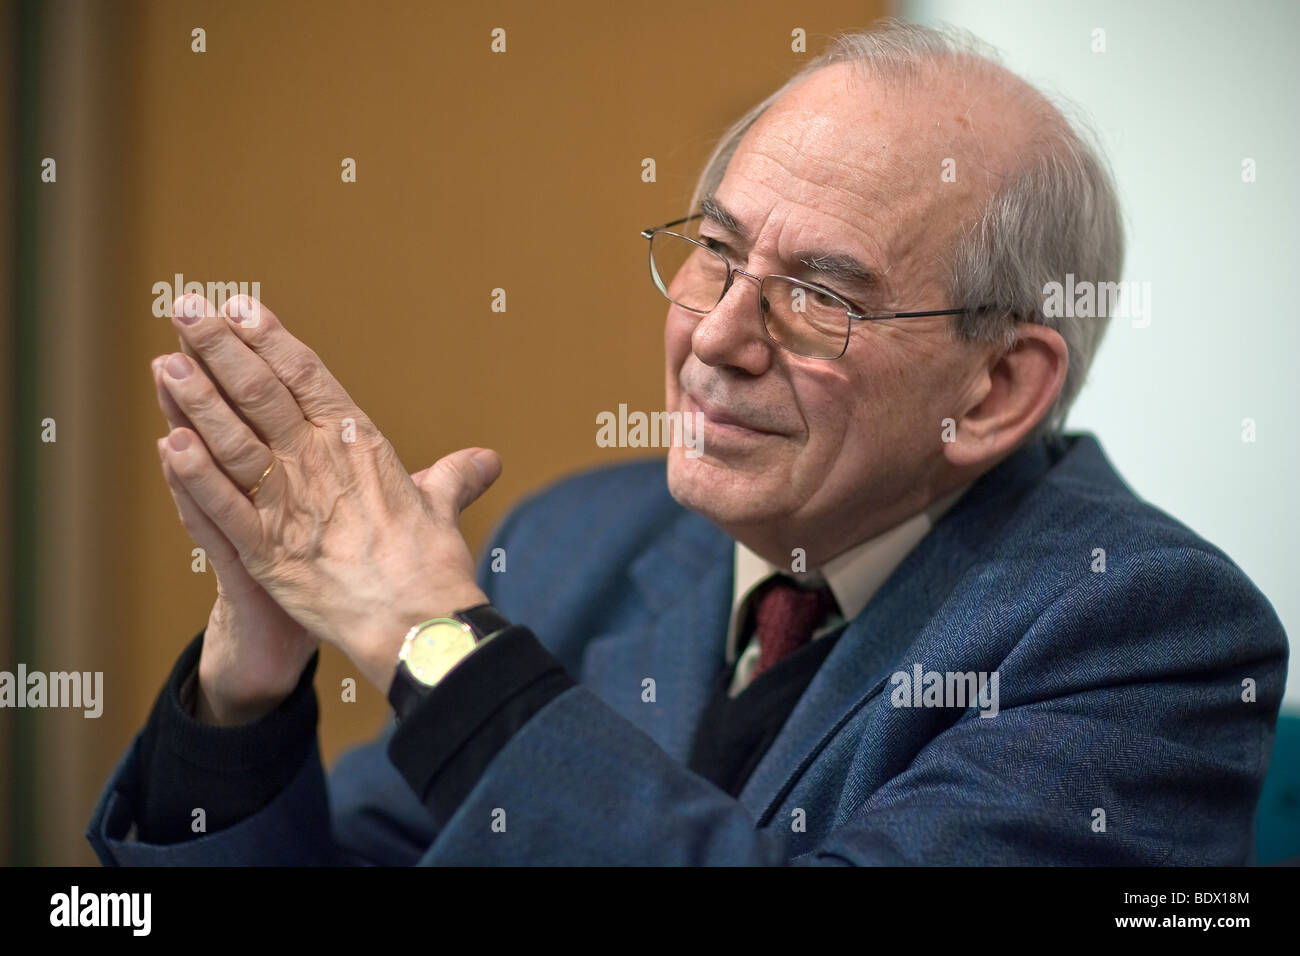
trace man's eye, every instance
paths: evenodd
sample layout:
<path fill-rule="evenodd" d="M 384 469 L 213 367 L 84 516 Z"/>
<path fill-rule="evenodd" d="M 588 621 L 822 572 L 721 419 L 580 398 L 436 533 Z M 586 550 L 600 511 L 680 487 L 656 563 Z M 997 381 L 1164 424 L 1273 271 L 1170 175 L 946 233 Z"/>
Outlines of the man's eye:
<path fill-rule="evenodd" d="M 838 300 L 846 298 L 842 295 L 832 290 L 827 289 L 823 290 L 816 287 L 809 287 L 810 293 L 815 303 L 821 306 L 835 307 L 842 308 L 843 304 Z"/>
<path fill-rule="evenodd" d="M 731 250 L 726 243 L 707 236 L 701 236 L 699 241 L 711 250 L 724 255 Z"/>

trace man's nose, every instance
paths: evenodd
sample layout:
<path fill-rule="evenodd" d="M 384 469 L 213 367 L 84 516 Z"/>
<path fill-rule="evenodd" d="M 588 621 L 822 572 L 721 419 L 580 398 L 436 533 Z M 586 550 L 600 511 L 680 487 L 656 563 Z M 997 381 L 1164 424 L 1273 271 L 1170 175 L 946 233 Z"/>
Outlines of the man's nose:
<path fill-rule="evenodd" d="M 774 347 L 764 330 L 760 316 L 760 279 L 737 270 L 732 284 L 716 307 L 700 319 L 692 335 L 692 351 L 700 361 L 709 366 L 732 366 L 753 375 L 760 375 L 770 366 Z"/>

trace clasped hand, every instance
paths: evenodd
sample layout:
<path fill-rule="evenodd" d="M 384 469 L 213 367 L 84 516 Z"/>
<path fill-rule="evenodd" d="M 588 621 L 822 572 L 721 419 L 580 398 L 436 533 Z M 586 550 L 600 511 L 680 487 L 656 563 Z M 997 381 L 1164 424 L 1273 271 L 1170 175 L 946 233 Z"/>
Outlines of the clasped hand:
<path fill-rule="evenodd" d="M 496 452 L 472 448 L 453 453 L 413 476 L 407 473 L 393 448 L 311 349 L 290 334 L 271 311 L 247 295 L 231 298 L 219 314 L 202 296 L 188 295 L 176 300 L 172 314 L 184 351 L 153 360 L 162 407 L 174 427 L 158 448 L 184 523 L 196 540 L 217 531 L 253 582 L 310 635 L 340 647 L 378 689 L 387 693 L 404 633 L 413 624 L 487 600 L 475 583 L 473 559 L 458 527 L 459 514 L 498 477 L 502 466 Z"/>

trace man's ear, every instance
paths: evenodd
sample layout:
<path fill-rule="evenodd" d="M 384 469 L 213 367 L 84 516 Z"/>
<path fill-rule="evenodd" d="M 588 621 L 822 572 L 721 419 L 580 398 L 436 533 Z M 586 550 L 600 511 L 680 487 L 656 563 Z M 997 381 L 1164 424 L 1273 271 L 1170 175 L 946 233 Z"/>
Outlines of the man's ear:
<path fill-rule="evenodd" d="M 1035 323 L 1022 322 L 1017 324 L 1017 339 L 1010 349 L 992 355 L 986 373 L 987 392 L 958 420 L 953 441 L 944 443 L 944 454 L 953 467 L 980 467 L 999 460 L 1017 446 L 1048 412 L 1063 387 L 1068 367 L 1068 349 L 1063 338 L 1057 331 Z"/>

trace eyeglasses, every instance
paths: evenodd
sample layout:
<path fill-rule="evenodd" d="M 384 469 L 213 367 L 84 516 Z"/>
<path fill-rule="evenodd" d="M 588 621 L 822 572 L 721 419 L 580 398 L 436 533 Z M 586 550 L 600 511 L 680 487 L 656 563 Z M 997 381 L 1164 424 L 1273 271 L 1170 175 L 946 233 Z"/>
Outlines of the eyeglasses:
<path fill-rule="evenodd" d="M 782 275 L 760 277 L 731 266 L 726 257 L 706 244 L 709 239 L 696 239 L 667 230 L 703 217 L 702 212 L 640 232 L 649 242 L 649 264 L 653 283 L 674 304 L 693 313 L 707 314 L 717 307 L 739 274 L 760 283 L 758 306 L 762 325 L 770 341 L 800 356 L 831 360 L 840 358 L 847 349 L 852 321 L 874 320 L 963 314 L 980 310 L 968 309 L 886 313 L 866 312 L 828 288 Z"/>

